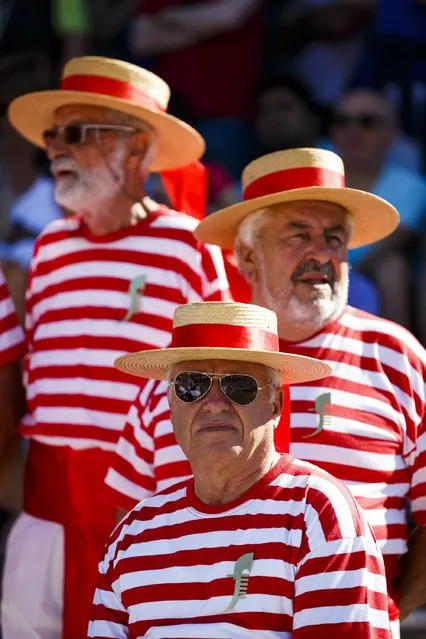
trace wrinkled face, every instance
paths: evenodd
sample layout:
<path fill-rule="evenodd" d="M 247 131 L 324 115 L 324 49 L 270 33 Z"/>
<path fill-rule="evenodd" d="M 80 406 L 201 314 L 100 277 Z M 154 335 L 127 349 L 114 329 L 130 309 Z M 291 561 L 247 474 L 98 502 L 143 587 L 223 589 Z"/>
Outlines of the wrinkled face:
<path fill-rule="evenodd" d="M 60 137 L 46 148 L 51 164 L 51 168 L 55 181 L 55 198 L 60 205 L 76 213 L 85 210 L 93 210 L 102 207 L 102 203 L 112 199 L 122 190 L 125 177 L 125 160 L 127 156 L 127 141 L 129 136 L 115 131 L 102 131 L 98 133 L 89 130 L 83 143 L 66 145 Z M 57 110 L 51 127 L 60 127 L 72 124 L 113 124 L 105 110 L 99 107 L 83 106 L 65 106 Z"/>
<path fill-rule="evenodd" d="M 267 150 L 271 151 L 300 146 L 308 140 L 317 136 L 319 123 L 317 118 L 297 95 L 291 89 L 283 87 L 273 87 L 264 92 L 257 101 L 257 114 L 255 122 L 255 128 L 257 136 L 262 146 Z"/>
<path fill-rule="evenodd" d="M 259 364 L 221 360 L 206 360 L 204 361 L 189 361 L 175 365 L 171 371 L 170 379 L 174 380 L 177 374 L 183 371 L 207 372 L 215 375 L 234 374 L 239 373 L 253 376 L 257 381 L 259 387 L 268 386 L 260 389 L 254 402 L 246 406 L 240 406 L 230 401 L 219 388 L 219 379 L 214 379 L 210 391 L 202 398 L 191 403 L 184 403 L 178 399 L 172 385 L 169 388 L 169 401 L 171 409 L 171 418 L 176 439 L 192 465 L 204 460 L 249 459 L 257 448 L 265 444 L 265 439 L 273 440 L 274 420 L 281 414 L 282 402 L 281 388 L 274 390 L 271 386 L 267 367 Z"/>
<path fill-rule="evenodd" d="M 333 142 L 347 166 L 367 164 L 373 161 L 377 163 L 382 161 L 394 139 L 396 132 L 396 127 L 391 109 L 385 100 L 374 92 L 364 91 L 354 91 L 343 98 L 336 113 L 330 131 Z"/>
<path fill-rule="evenodd" d="M 260 232 L 249 259 L 251 264 L 247 277 L 254 290 L 269 308 L 277 313 L 279 318 L 285 317 L 286 322 L 302 322 L 319 328 L 342 311 L 347 301 L 348 285 L 348 272 L 347 253 L 350 234 L 350 222 L 347 213 L 339 206 L 331 203 L 307 201 L 287 203 L 278 206 L 267 212 Z"/>

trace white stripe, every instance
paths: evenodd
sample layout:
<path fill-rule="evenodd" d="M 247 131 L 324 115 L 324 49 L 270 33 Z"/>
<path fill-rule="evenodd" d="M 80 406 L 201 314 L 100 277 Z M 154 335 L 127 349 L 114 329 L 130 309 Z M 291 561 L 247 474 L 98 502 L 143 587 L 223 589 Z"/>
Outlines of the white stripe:
<path fill-rule="evenodd" d="M 121 431 L 124 425 L 125 416 L 116 413 L 92 410 L 85 408 L 74 407 L 70 408 L 66 407 L 49 407 L 43 406 L 36 409 L 34 413 L 34 420 L 40 424 L 66 424 L 79 426 L 84 425 L 97 426 L 110 431 Z"/>
<path fill-rule="evenodd" d="M 387 526 L 393 524 L 401 524 L 403 525 L 407 523 L 406 515 L 404 510 L 400 510 L 388 508 L 383 508 L 377 507 L 373 509 L 366 509 L 365 507 L 363 511 L 366 516 L 370 525 L 375 526 Z"/>
<path fill-rule="evenodd" d="M 125 613 L 125 609 L 121 602 L 117 597 L 113 591 L 108 591 L 101 589 L 97 588 L 95 591 L 93 603 L 96 605 L 100 604 L 112 610 L 120 611 Z"/>
<path fill-rule="evenodd" d="M 112 622 L 100 620 L 101 621 L 90 621 L 88 629 L 88 636 L 92 638 L 101 637 L 107 639 L 128 639 L 128 628 L 119 624 Z"/>
<path fill-rule="evenodd" d="M 128 611 L 131 617 L 139 619 L 165 619 L 177 617 L 182 619 L 191 618 L 195 615 L 202 616 L 218 615 L 226 608 L 230 601 L 232 595 L 214 597 L 204 600 L 188 600 L 184 599 L 177 601 L 168 601 L 164 600 L 144 603 L 143 602 L 129 606 Z M 239 599 L 235 611 L 239 613 L 249 612 L 250 613 L 263 612 L 267 610 L 269 614 L 281 614 L 286 613 L 290 615 L 292 608 L 292 601 L 285 596 L 265 595 L 257 594 L 251 595 L 249 594 L 244 598 Z"/>
<path fill-rule="evenodd" d="M 154 584 L 176 584 L 209 583 L 233 573 L 235 566 L 235 561 L 224 561 L 213 564 L 178 567 L 174 566 L 167 568 L 155 570 L 145 570 L 123 573 L 120 577 L 120 585 L 122 592 L 143 586 L 150 586 Z M 284 561 L 272 559 L 257 559 L 253 564 L 250 574 L 250 579 L 256 576 L 278 578 L 293 582 L 295 577 L 295 571 L 292 565 Z"/>
<path fill-rule="evenodd" d="M 229 532 L 225 531 L 212 531 L 205 533 L 191 534 L 168 540 L 166 545 L 163 539 L 136 543 L 126 550 L 119 550 L 117 556 L 117 563 L 132 556 L 137 555 L 141 557 L 152 556 L 171 556 L 175 553 L 182 551 L 193 551 L 201 548 L 206 549 L 226 546 L 229 541 Z M 254 552 L 257 545 L 265 544 L 265 542 L 283 544 L 284 540 L 294 547 L 300 546 L 300 539 L 299 535 L 289 535 L 289 532 L 282 528 L 278 529 L 263 529 L 244 529 L 244 535 L 233 537 L 232 541 L 234 546 L 246 545 L 253 546 Z M 175 523 L 175 517 L 169 524 Z"/>
<path fill-rule="evenodd" d="M 123 495 L 139 502 L 148 497 L 151 496 L 151 493 L 142 488 L 140 485 L 136 484 L 114 470 L 115 469 L 110 468 L 107 473 L 105 480 L 106 485 L 109 486 Z"/>
<path fill-rule="evenodd" d="M 77 377 L 73 377 L 73 385 L 70 385 L 69 378 L 54 378 L 47 377 L 38 379 L 30 388 L 32 388 L 28 394 L 30 399 L 36 395 L 81 395 L 100 398 L 114 398 L 131 402 L 135 399 L 135 384 L 120 382 L 94 380 L 89 378 Z"/>
<path fill-rule="evenodd" d="M 338 571 L 327 572 L 322 574 L 316 574 L 298 578 L 296 582 L 296 595 L 300 595 L 305 593 L 331 589 L 336 590 L 340 590 L 348 588 L 365 587 L 371 591 L 387 594 L 387 585 L 385 576 L 379 575 L 369 572 L 364 568 L 356 570 Z M 336 598 L 340 595 L 337 591 Z"/>
<path fill-rule="evenodd" d="M 349 480 L 345 480 L 345 484 L 356 498 L 375 499 L 387 497 L 399 497 L 408 495 L 409 483 L 402 483 L 388 484 L 384 482 L 361 483 Z"/>
<path fill-rule="evenodd" d="M 188 639 L 189 636 L 192 639 L 211 639 L 213 636 L 216 639 L 252 639 L 256 637 L 260 639 L 292 639 L 292 633 L 263 630 L 248 630 L 238 625 L 223 622 L 221 623 L 199 624 L 189 623 L 156 626 L 152 625 L 149 630 L 149 639 L 180 639 Z"/>
<path fill-rule="evenodd" d="M 18 325 L 2 333 L 0 337 L 0 351 L 6 351 L 11 348 L 17 345 L 22 343 L 24 340 L 24 335 L 21 327 L 22 326 Z"/>
<path fill-rule="evenodd" d="M 54 446 L 67 446 L 74 450 L 81 450 L 98 449 L 108 451 L 115 451 L 115 442 L 109 442 L 98 439 L 87 439 L 80 437 L 71 437 L 69 436 L 65 437 L 53 435 L 52 436 L 32 435 L 32 438 L 42 443 Z"/>
<path fill-rule="evenodd" d="M 331 606 L 308 608 L 296 613 L 293 620 L 293 629 L 296 630 L 309 626 L 320 626 L 323 624 L 335 624 L 347 622 L 354 624 L 358 622 L 369 622 L 372 627 L 385 629 L 389 629 L 389 617 L 387 611 L 381 611 L 370 607 L 366 604 L 352 604 L 345 606 Z"/>
<path fill-rule="evenodd" d="M 378 466 L 382 472 L 386 472 L 404 469 L 405 466 L 400 456 L 388 454 L 381 454 L 376 451 L 372 452 L 362 450 L 350 449 L 346 449 L 342 447 L 327 445 L 294 442 L 291 447 L 291 454 L 300 459 L 305 459 L 314 463 L 319 462 L 339 463 L 341 465 L 372 470 L 378 470 Z"/>
<path fill-rule="evenodd" d="M 94 348 L 77 348 L 71 350 L 63 349 L 51 350 L 32 353 L 31 358 L 31 369 L 33 370 L 49 366 L 68 366 L 83 365 L 91 367 L 105 367 L 112 368 L 116 358 L 123 354 L 123 351 Z"/>

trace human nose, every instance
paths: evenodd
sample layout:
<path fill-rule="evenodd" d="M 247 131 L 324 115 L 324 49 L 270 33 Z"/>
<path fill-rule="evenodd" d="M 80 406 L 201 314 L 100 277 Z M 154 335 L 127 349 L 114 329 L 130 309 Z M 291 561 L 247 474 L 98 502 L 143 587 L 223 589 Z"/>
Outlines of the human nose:
<path fill-rule="evenodd" d="M 216 378 L 212 378 L 212 383 L 210 389 L 206 395 L 203 402 L 203 406 L 202 410 L 209 413 L 218 414 L 230 410 L 230 401 L 223 393 L 220 388 L 220 379 Z"/>
<path fill-rule="evenodd" d="M 326 238 L 322 237 L 318 237 L 313 240 L 306 255 L 306 259 L 313 259 L 321 264 L 325 264 L 329 262 L 333 255 L 333 251 L 328 244 Z"/>

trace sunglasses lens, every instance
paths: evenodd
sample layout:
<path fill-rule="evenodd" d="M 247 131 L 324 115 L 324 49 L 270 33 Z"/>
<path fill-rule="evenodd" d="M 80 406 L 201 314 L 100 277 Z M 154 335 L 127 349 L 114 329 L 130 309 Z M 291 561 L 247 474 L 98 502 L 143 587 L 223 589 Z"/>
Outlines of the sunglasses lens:
<path fill-rule="evenodd" d="M 210 377 L 206 374 L 194 372 L 182 372 L 175 377 L 174 387 L 176 395 L 181 401 L 188 403 L 196 401 L 203 397 L 209 390 L 211 385 Z"/>
<path fill-rule="evenodd" d="M 58 134 L 57 129 L 52 128 L 47 130 L 43 131 L 42 135 L 44 143 L 47 146 L 53 143 L 55 140 Z"/>
<path fill-rule="evenodd" d="M 69 125 L 64 128 L 64 141 L 66 144 L 73 145 L 81 143 L 82 139 L 82 130 L 81 126 L 77 125 Z"/>
<path fill-rule="evenodd" d="M 237 375 L 227 375 L 221 379 L 220 385 L 223 392 L 233 403 L 240 405 L 247 405 L 252 403 L 256 399 L 258 391 L 258 385 L 256 379 L 247 375 L 235 374 Z"/>

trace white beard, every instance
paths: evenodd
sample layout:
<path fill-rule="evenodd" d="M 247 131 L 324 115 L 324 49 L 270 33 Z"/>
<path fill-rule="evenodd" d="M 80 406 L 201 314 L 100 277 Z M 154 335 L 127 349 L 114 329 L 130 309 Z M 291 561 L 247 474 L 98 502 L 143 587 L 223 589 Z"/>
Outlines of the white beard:
<path fill-rule="evenodd" d="M 68 168 L 77 174 L 73 176 L 60 178 L 56 181 L 54 194 L 56 202 L 61 206 L 75 213 L 85 211 L 96 212 L 103 208 L 104 204 L 112 199 L 122 190 L 124 183 L 124 176 L 123 165 L 126 149 L 124 144 L 120 144 L 107 158 L 108 166 L 104 161 L 98 166 L 89 169 L 81 170 L 74 162 L 67 158 L 60 159 L 55 162 L 59 168 Z"/>
<path fill-rule="evenodd" d="M 320 295 L 304 303 L 299 300 L 293 293 L 289 298 L 283 295 L 277 295 L 271 292 L 266 283 L 263 268 L 261 274 L 263 296 L 268 308 L 276 313 L 279 318 L 284 316 L 287 323 L 301 324 L 312 328 L 314 331 L 319 330 L 329 322 L 339 316 L 347 304 L 349 284 L 349 277 L 348 274 L 332 293 L 331 297 L 324 297 Z"/>

